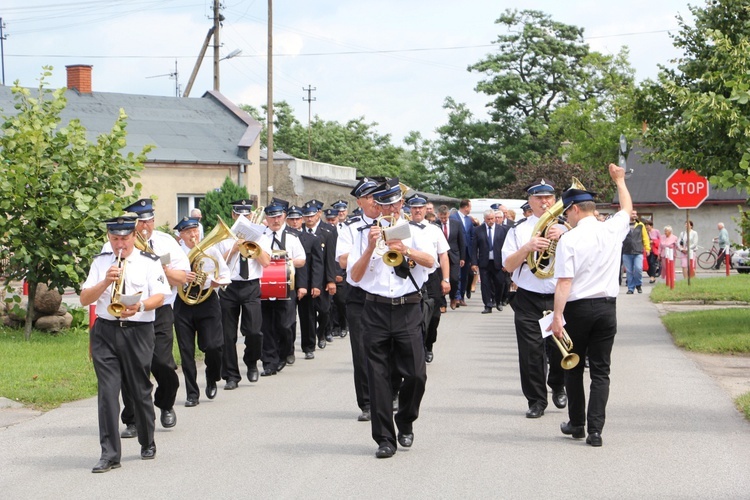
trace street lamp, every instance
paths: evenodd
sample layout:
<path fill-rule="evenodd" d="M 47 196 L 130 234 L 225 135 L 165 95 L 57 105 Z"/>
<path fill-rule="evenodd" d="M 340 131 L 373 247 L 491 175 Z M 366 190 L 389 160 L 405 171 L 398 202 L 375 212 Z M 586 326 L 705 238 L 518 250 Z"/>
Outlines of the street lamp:
<path fill-rule="evenodd" d="M 236 49 L 232 51 L 229 54 L 224 57 L 220 59 L 220 61 L 233 58 L 238 56 L 241 55 L 242 51 L 241 49 Z"/>

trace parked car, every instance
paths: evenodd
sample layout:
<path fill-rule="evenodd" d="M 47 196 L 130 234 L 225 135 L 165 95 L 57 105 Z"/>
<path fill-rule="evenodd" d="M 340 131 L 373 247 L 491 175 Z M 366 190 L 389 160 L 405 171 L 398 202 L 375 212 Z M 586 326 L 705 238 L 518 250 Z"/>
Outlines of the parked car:
<path fill-rule="evenodd" d="M 732 265 L 739 273 L 744 274 L 750 273 L 750 249 L 745 248 L 735 251 L 732 257 Z"/>

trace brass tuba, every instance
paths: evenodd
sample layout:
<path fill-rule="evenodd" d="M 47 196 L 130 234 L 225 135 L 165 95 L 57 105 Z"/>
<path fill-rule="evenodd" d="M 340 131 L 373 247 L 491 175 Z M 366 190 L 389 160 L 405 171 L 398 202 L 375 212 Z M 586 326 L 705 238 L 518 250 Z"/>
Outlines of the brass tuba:
<path fill-rule="evenodd" d="M 124 286 L 125 272 L 127 261 L 121 257 L 122 250 L 120 250 L 117 257 L 117 265 L 120 270 L 119 278 L 112 284 L 112 288 L 110 293 L 111 297 L 111 302 L 107 309 L 108 312 L 114 317 L 119 318 L 126 307 L 120 300 Z"/>
<path fill-rule="evenodd" d="M 549 247 L 542 251 L 529 253 L 526 260 L 530 270 L 535 276 L 541 279 L 551 278 L 554 274 L 555 254 L 557 241 L 552 241 Z M 547 233 L 550 228 L 555 225 L 561 223 L 570 229 L 570 226 L 565 222 L 560 220 L 563 210 L 562 199 L 559 199 L 553 206 L 547 209 L 536 224 L 532 232 L 532 236 L 540 236 L 547 239 Z M 577 178 L 573 177 L 571 185 L 569 189 L 575 189 L 586 190 Z"/>
<path fill-rule="evenodd" d="M 552 337 L 562 354 L 561 367 L 566 370 L 570 370 L 579 364 L 580 358 L 577 354 L 570 352 L 573 348 L 573 343 L 566 330 L 563 328 L 563 336 L 562 340 L 558 339 L 553 333 Z M 553 311 L 544 311 L 544 317 Z"/>
<path fill-rule="evenodd" d="M 209 248 L 226 239 L 232 237 L 236 238 L 229 227 L 219 218 L 219 222 L 205 237 L 202 241 L 195 243 L 194 247 L 188 252 L 188 259 L 191 265 L 191 270 L 197 275 L 194 281 L 178 288 L 178 294 L 183 301 L 189 305 L 196 305 L 201 303 L 207 299 L 212 294 L 213 288 L 202 289 L 207 277 L 207 273 L 204 269 L 205 261 L 208 260 L 212 262 L 214 267 L 214 279 L 218 279 L 219 275 L 219 264 L 216 258 L 206 253 Z"/>

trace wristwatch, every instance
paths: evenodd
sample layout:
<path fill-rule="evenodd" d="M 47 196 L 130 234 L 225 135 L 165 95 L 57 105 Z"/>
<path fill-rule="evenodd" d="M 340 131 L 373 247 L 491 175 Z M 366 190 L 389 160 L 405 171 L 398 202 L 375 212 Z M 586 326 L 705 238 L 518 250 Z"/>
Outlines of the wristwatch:
<path fill-rule="evenodd" d="M 442 279 L 442 281 L 446 283 L 450 283 L 450 279 L 446 278 Z"/>
<path fill-rule="evenodd" d="M 142 302 L 141 301 L 138 311 L 140 313 L 145 311 L 145 304 Z"/>
<path fill-rule="evenodd" d="M 406 256 L 409 257 L 411 256 L 410 248 L 407 248 L 406 252 Z"/>

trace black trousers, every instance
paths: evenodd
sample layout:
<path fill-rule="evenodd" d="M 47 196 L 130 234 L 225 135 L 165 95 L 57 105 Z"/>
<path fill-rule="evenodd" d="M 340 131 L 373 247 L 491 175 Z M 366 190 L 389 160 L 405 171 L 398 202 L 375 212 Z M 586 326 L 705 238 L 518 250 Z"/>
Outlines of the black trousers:
<path fill-rule="evenodd" d="M 458 284 L 458 289 L 453 297 L 457 300 L 463 300 L 466 294 L 467 289 L 471 286 L 471 281 L 469 281 L 473 279 L 473 272 L 471 269 L 471 264 L 469 260 L 466 260 L 464 266 L 460 268 L 460 272 Z"/>
<path fill-rule="evenodd" d="M 360 409 L 364 411 L 370 409 L 370 404 L 369 387 L 367 375 L 367 359 L 365 350 L 364 333 L 362 329 L 362 313 L 365 301 L 365 292 L 359 287 L 351 286 L 347 297 L 346 310 L 351 348 L 355 391 L 357 403 Z"/>
<path fill-rule="evenodd" d="M 153 323 L 147 323 L 108 321 L 98 317 L 90 333 L 90 339 L 93 362 L 98 384 L 98 413 L 101 459 L 120 462 L 121 458 L 121 441 L 118 427 L 119 397 L 121 387 L 126 387 L 133 403 L 134 419 L 138 434 L 138 441 L 143 448 L 154 442 L 155 414 L 152 393 L 153 386 L 150 380 L 150 371 L 154 348 L 154 336 Z"/>
<path fill-rule="evenodd" d="M 346 311 L 346 301 L 349 290 L 352 287 L 345 281 L 336 284 L 336 294 L 332 297 L 330 319 L 330 326 L 332 330 L 348 330 L 348 327 Z"/>
<path fill-rule="evenodd" d="M 518 346 L 520 375 L 522 391 L 528 402 L 529 407 L 536 404 L 544 408 L 548 407 L 546 383 L 554 392 L 564 389 L 564 371 L 560 364 L 562 355 L 550 337 L 542 338 L 538 321 L 546 310 L 553 311 L 554 294 L 541 295 L 519 288 L 511 305 L 514 311 L 514 319 Z"/>
<path fill-rule="evenodd" d="M 434 299 L 435 303 L 431 317 L 424 335 L 424 345 L 426 351 L 431 352 L 437 339 L 437 331 L 441 317 L 440 307 L 445 305 L 444 295 L 442 295 L 442 275 L 439 269 L 429 275 L 428 279 L 425 285 L 428 297 Z"/>
<path fill-rule="evenodd" d="M 221 376 L 226 381 L 232 380 L 237 382 L 241 380 L 236 346 L 237 342 L 238 328 L 245 339 L 245 346 L 243 360 L 248 367 L 254 367 L 261 356 L 263 337 L 261 330 L 262 320 L 259 279 L 247 281 L 234 281 L 220 293 L 221 318 L 224 341 Z"/>
<path fill-rule="evenodd" d="M 611 353 L 617 329 L 616 308 L 616 298 L 607 299 L 585 299 L 566 303 L 565 309 L 566 329 L 574 345 L 573 352 L 579 355 L 581 360 L 577 366 L 570 370 L 565 371 L 565 385 L 568 396 L 568 412 L 571 424 L 577 426 L 588 425 L 588 432 L 602 432 L 605 422 L 606 407 L 609 395 L 610 379 Z M 587 355 L 589 360 L 590 390 L 587 416 L 584 386 L 584 360 Z"/>
<path fill-rule="evenodd" d="M 298 303 L 298 310 L 300 333 L 300 341 L 302 350 L 306 353 L 315 351 L 316 341 L 316 321 L 314 304 L 314 300 L 309 293 L 303 297 Z"/>
<path fill-rule="evenodd" d="M 294 293 L 292 292 L 289 300 L 261 300 L 263 341 L 261 358 L 264 369 L 276 369 L 281 361 L 286 359 L 293 347 L 293 326 L 295 322 L 295 302 Z"/>
<path fill-rule="evenodd" d="M 399 394 L 399 409 L 395 416 L 395 423 L 401 433 L 411 433 L 414 421 L 418 418 L 420 404 L 425 391 L 426 379 L 426 369 L 421 325 L 422 315 L 420 304 L 408 304 L 395 306 L 366 300 L 362 314 L 362 330 L 366 332 L 365 336 L 371 413 L 372 437 L 379 444 L 389 444 L 396 450 L 397 444 L 392 407 L 392 372 L 396 370 L 403 380 Z M 395 365 L 391 366 L 391 358 Z"/>
<path fill-rule="evenodd" d="M 481 287 L 482 299 L 485 307 L 492 307 L 503 303 L 505 299 L 503 284 L 504 277 L 502 269 L 495 269 L 494 260 L 490 260 L 488 267 L 480 267 L 479 271 L 481 283 Z"/>
<path fill-rule="evenodd" d="M 155 336 L 153 356 L 151 362 L 151 371 L 158 385 L 154 393 L 154 405 L 164 411 L 173 408 L 179 386 L 179 378 L 176 371 L 177 367 L 173 354 L 173 346 L 174 338 L 173 333 L 174 313 L 171 305 L 165 305 L 155 309 L 155 320 L 153 324 Z M 122 390 L 123 408 L 121 416 L 122 422 L 127 425 L 135 424 L 135 418 L 133 406 L 127 387 L 123 386 Z"/>
<path fill-rule="evenodd" d="M 199 349 L 205 353 L 205 373 L 207 381 L 217 381 L 221 379 L 221 373 L 224 339 L 221 318 L 221 310 L 217 294 L 215 290 L 204 302 L 196 305 L 187 305 L 178 297 L 175 302 L 175 326 L 180 354 L 182 361 L 182 369 L 185 380 L 187 399 L 199 400 L 200 392 L 197 382 L 197 371 L 195 359 L 196 336 Z"/>
<path fill-rule="evenodd" d="M 318 340 L 324 340 L 330 332 L 329 328 L 331 319 L 330 316 L 332 299 L 330 294 L 323 289 L 318 297 L 313 299 L 315 319 L 317 323 L 316 330 L 316 335 Z"/>

